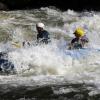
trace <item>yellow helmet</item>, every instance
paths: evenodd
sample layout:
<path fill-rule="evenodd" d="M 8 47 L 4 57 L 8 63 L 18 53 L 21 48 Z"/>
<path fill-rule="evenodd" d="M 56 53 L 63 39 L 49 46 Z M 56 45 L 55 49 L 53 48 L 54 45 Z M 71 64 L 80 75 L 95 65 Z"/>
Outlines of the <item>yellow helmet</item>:
<path fill-rule="evenodd" d="M 74 33 L 75 34 L 79 35 L 79 37 L 84 36 L 85 32 L 83 28 L 77 28 Z"/>

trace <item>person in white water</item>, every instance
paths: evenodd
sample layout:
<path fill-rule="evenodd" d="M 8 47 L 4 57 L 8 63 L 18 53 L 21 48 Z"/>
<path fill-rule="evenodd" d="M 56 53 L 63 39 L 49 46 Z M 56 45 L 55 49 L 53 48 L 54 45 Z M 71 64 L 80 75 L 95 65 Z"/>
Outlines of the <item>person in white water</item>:
<path fill-rule="evenodd" d="M 44 29 L 45 25 L 42 23 L 40 22 L 36 24 L 36 28 L 38 33 L 37 36 L 37 42 L 39 43 L 43 43 L 48 44 L 49 41 L 50 43 L 50 38 L 49 34 L 50 36 L 49 32 Z"/>
<path fill-rule="evenodd" d="M 87 45 L 85 44 L 89 42 L 89 40 L 85 34 L 85 32 L 83 28 L 77 28 L 73 34 L 75 35 L 75 36 L 74 40 L 73 38 L 69 47 L 69 49 L 81 49 L 85 47 L 83 46 Z"/>

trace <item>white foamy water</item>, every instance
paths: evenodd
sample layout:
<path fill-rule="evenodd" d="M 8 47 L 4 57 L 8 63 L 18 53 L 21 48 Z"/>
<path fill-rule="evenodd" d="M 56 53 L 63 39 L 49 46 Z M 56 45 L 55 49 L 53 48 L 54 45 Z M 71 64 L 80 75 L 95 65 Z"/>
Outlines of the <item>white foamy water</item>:
<path fill-rule="evenodd" d="M 70 10 L 63 12 L 61 11 L 48 8 L 42 8 L 40 9 L 28 11 L 17 11 L 1 12 L 1 16 L 0 20 L 1 24 L 0 28 L 1 28 L 3 32 L 5 32 L 9 34 L 10 38 L 6 43 L 2 42 L 1 44 L 0 51 L 9 51 L 8 53 L 8 57 L 10 61 L 14 63 L 15 67 L 16 73 L 15 75 L 3 76 L 0 77 L 0 83 L 10 82 L 11 83 L 16 82 L 16 86 L 18 82 L 22 83 L 22 84 L 28 81 L 30 85 L 35 81 L 36 83 L 41 81 L 41 84 L 45 83 L 52 83 L 52 81 L 55 83 L 59 81 L 60 82 L 65 82 L 71 80 L 76 82 L 80 82 L 92 83 L 96 84 L 100 89 L 100 80 L 99 76 L 100 76 L 100 45 L 100 14 L 97 12 L 80 12 L 80 13 Z M 68 44 L 74 36 L 73 34 L 72 34 L 77 27 L 82 27 L 84 28 L 89 39 L 89 43 L 85 49 L 79 50 L 68 50 Z M 50 44 L 46 45 L 34 45 L 36 40 L 36 35 L 37 33 L 35 27 L 36 23 L 42 21 L 46 26 L 46 30 L 48 30 L 49 31 L 52 42 Z M 20 45 L 22 41 L 29 41 L 31 42 L 31 46 L 27 46 L 27 44 L 25 47 L 17 48 L 11 45 L 12 41 L 16 41 L 20 43 Z"/>

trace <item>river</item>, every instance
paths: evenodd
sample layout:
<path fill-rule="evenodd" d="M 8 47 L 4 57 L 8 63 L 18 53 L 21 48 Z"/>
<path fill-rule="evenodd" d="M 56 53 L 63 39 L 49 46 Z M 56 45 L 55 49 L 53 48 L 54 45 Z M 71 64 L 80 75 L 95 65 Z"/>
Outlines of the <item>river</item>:
<path fill-rule="evenodd" d="M 100 96 L 100 12 L 90 11 L 77 12 L 72 10 L 62 11 L 58 9 L 54 8 L 43 7 L 39 9 L 28 10 L 6 11 L 0 11 L 0 52 L 8 52 L 8 58 L 14 65 L 15 74 L 10 73 L 8 74 L 0 74 L 0 100 L 99 100 Z M 68 45 L 74 36 L 73 33 L 77 27 L 83 27 L 89 39 L 89 43 L 85 49 L 73 50 L 68 50 Z M 35 25 L 39 22 L 44 22 L 46 30 L 50 33 L 51 41 L 48 45 L 36 45 L 36 37 L 37 33 Z M 24 40 L 26 43 L 23 48 L 22 43 Z M 19 46 L 14 45 L 13 43 L 18 43 Z M 27 43 L 30 42 L 30 47 Z"/>

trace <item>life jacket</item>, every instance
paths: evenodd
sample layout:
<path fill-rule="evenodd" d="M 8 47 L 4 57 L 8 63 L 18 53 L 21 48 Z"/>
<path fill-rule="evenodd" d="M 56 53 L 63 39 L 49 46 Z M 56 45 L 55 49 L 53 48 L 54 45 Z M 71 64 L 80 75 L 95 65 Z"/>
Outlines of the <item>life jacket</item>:
<path fill-rule="evenodd" d="M 80 40 L 73 43 L 73 49 L 82 49 L 83 45 L 82 46 L 82 41 Z"/>
<path fill-rule="evenodd" d="M 89 41 L 87 37 L 84 35 L 84 36 L 78 39 L 79 38 L 74 38 L 71 42 L 71 49 L 82 49 L 84 47 L 85 43 L 87 43 Z"/>

